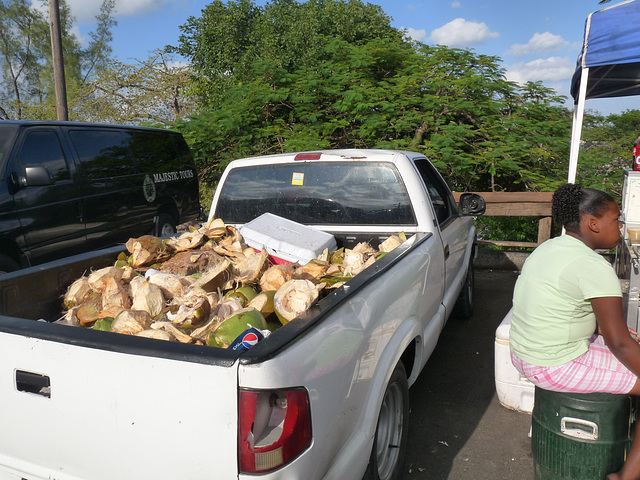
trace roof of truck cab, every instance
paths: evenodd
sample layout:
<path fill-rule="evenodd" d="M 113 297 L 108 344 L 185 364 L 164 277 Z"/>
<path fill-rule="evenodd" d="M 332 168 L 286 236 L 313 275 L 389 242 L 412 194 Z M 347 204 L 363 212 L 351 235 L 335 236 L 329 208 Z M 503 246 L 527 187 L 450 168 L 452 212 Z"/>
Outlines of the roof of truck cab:
<path fill-rule="evenodd" d="M 416 158 L 426 158 L 423 154 L 413 152 L 397 150 L 373 149 L 338 149 L 334 150 L 324 150 L 297 152 L 267 155 L 250 157 L 234 160 L 230 165 L 237 166 L 259 165 L 265 163 L 311 162 L 321 161 L 368 160 L 391 162 L 395 163 L 399 158 L 408 158 L 412 160 Z"/>

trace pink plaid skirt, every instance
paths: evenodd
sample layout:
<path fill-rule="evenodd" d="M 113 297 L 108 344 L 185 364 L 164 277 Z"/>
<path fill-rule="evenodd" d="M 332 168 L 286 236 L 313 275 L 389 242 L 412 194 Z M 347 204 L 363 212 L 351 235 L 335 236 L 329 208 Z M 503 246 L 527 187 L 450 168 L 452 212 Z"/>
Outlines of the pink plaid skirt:
<path fill-rule="evenodd" d="M 618 360 L 604 343 L 602 336 L 591 337 L 588 351 L 579 357 L 561 366 L 547 367 L 536 366 L 523 361 L 511 353 L 512 365 L 535 385 L 546 390 L 566 392 L 585 393 L 599 392 L 603 393 L 624 394 L 629 393 L 638 378 Z"/>

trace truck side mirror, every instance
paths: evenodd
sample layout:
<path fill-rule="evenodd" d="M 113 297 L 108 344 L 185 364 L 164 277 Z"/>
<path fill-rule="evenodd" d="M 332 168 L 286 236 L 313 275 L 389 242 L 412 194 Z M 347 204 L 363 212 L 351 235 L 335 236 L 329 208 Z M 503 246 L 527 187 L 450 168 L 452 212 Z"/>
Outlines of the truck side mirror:
<path fill-rule="evenodd" d="M 35 166 L 31 167 L 25 167 L 25 172 L 24 176 L 20 176 L 18 182 L 20 187 L 37 186 L 44 186 L 51 185 L 54 183 L 49 172 L 45 167 L 39 166 Z"/>
<path fill-rule="evenodd" d="M 480 195 L 473 193 L 463 193 L 460 197 L 459 204 L 459 208 L 462 215 L 467 216 L 479 216 L 484 214 L 486 210 L 486 203 L 484 198 Z"/>

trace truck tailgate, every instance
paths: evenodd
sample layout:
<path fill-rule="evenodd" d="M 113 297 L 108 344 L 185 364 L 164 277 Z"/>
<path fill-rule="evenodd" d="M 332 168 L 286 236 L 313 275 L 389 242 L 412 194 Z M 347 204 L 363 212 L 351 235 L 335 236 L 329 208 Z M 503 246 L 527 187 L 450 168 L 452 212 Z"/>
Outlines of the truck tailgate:
<path fill-rule="evenodd" d="M 179 355 L 160 358 L 149 355 L 89 347 L 0 331 L 0 462 L 0 479 L 106 479 L 202 479 L 237 478 L 237 362 L 233 361 L 224 366 L 182 360 Z M 47 324 L 43 328 L 74 328 Z"/>

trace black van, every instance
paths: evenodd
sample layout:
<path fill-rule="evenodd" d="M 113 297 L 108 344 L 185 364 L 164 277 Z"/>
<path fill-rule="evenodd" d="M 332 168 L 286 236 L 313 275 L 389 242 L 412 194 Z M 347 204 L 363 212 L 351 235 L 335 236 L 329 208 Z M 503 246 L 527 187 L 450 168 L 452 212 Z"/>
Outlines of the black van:
<path fill-rule="evenodd" d="M 139 127 L 64 122 L 0 121 L 0 272 L 6 272 L 71 255 L 126 242 L 130 238 L 150 233 L 159 236 L 175 233 L 177 225 L 201 218 L 197 174 L 193 158 L 181 134 L 165 130 Z"/>

